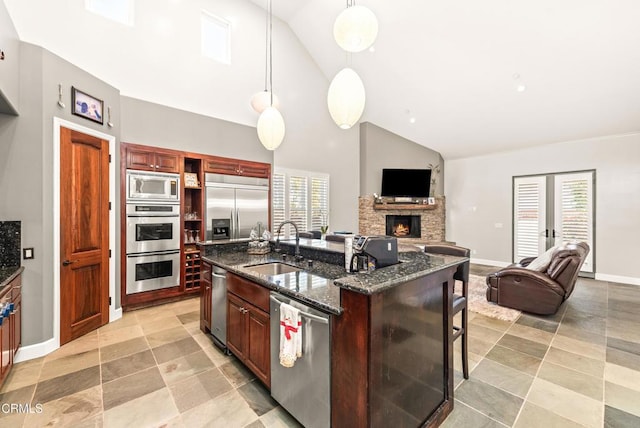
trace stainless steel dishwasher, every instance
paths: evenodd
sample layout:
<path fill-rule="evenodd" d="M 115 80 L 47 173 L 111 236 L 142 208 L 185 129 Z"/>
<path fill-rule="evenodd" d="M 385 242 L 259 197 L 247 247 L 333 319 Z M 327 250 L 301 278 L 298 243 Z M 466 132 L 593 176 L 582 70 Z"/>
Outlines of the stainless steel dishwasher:
<path fill-rule="evenodd" d="M 227 299 L 226 270 L 216 266 L 213 266 L 212 273 L 212 285 L 211 328 L 211 332 L 215 340 L 219 346 L 226 350 L 226 341 L 227 309 L 226 301 Z"/>
<path fill-rule="evenodd" d="M 271 396 L 306 428 L 326 428 L 330 426 L 330 315 L 324 313 L 294 300 L 276 292 L 271 292 L 270 300 L 271 364 Z M 283 367 L 279 362 L 280 320 L 280 303 L 290 304 L 300 310 L 302 325 L 302 356 L 297 359 L 293 367 L 289 368 Z"/>

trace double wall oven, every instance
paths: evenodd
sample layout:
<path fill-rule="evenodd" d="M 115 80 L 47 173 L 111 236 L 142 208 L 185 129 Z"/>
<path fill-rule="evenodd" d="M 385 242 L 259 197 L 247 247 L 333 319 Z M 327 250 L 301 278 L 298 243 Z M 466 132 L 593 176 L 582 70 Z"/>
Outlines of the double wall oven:
<path fill-rule="evenodd" d="M 131 294 L 178 286 L 180 271 L 180 226 L 179 175 L 150 173 L 138 171 L 127 171 L 126 238 L 127 268 L 126 279 L 126 293 Z"/>

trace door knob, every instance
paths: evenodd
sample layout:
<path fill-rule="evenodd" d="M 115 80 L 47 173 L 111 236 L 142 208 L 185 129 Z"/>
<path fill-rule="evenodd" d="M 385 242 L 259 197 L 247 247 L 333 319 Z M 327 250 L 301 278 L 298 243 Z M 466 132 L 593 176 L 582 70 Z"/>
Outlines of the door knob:
<path fill-rule="evenodd" d="M 71 261 L 69 260 L 64 260 L 62 263 L 63 266 L 67 266 L 78 261 L 78 260 Z"/>

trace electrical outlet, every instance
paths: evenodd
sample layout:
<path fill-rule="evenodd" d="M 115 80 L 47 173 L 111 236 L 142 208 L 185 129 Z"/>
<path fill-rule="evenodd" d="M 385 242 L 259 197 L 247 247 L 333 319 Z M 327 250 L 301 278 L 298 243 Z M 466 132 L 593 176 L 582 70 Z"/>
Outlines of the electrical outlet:
<path fill-rule="evenodd" d="M 472 249 L 471 252 L 473 255 L 477 254 L 477 250 L 476 249 Z"/>
<path fill-rule="evenodd" d="M 496 229 L 500 229 L 503 228 L 503 223 L 495 223 L 494 226 Z"/>

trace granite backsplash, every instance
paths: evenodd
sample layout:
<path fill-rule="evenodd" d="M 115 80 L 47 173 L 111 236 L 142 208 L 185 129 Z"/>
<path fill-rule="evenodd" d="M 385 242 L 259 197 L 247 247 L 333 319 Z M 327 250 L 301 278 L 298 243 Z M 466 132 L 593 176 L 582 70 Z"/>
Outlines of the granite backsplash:
<path fill-rule="evenodd" d="M 16 267 L 21 265 L 21 221 L 0 221 L 0 267 Z"/>

